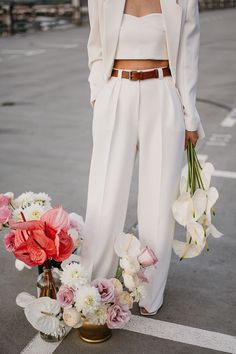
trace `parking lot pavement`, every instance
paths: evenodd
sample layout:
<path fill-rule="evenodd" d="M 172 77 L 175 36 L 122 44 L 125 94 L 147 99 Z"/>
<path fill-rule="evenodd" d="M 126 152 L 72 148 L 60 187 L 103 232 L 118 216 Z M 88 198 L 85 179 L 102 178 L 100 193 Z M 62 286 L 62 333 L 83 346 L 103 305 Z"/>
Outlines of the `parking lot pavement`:
<path fill-rule="evenodd" d="M 136 305 L 133 311 L 133 316 L 126 328 L 114 331 L 111 340 L 97 345 L 88 344 L 79 340 L 77 331 L 73 329 L 59 346 L 40 345 L 37 334 L 27 322 L 21 309 L 16 306 L 15 297 L 21 291 L 36 292 L 36 270 L 26 270 L 20 273 L 14 269 L 14 258 L 5 251 L 3 244 L 0 250 L 1 272 L 0 288 L 1 306 L 0 352 L 4 354 L 27 353 L 86 353 L 90 354 L 113 353 L 187 353 L 199 354 L 222 353 L 236 353 L 235 331 L 236 305 L 235 299 L 236 287 L 236 237 L 235 233 L 236 163 L 235 151 L 236 135 L 236 115 L 234 109 L 236 105 L 236 63 L 235 58 L 236 44 L 235 9 L 201 13 L 201 44 L 199 72 L 198 108 L 207 137 L 197 145 L 197 153 L 214 164 L 216 169 L 211 183 L 219 190 L 220 197 L 216 205 L 215 226 L 225 234 L 221 239 L 209 239 L 210 250 L 193 259 L 180 262 L 173 252 L 163 306 L 154 318 L 140 317 Z M 88 25 L 78 28 L 0 39 L 0 165 L 0 192 L 13 191 L 16 195 L 29 190 L 47 192 L 53 199 L 54 204 L 61 203 L 66 210 L 85 215 L 87 186 L 92 143 L 91 127 L 92 121 L 92 110 L 89 103 L 89 94 L 86 44 L 89 30 Z M 138 159 L 137 159 L 131 188 L 125 230 L 129 230 L 137 222 L 136 209 Z M 184 236 L 182 227 L 176 226 L 176 238 L 180 239 Z"/>

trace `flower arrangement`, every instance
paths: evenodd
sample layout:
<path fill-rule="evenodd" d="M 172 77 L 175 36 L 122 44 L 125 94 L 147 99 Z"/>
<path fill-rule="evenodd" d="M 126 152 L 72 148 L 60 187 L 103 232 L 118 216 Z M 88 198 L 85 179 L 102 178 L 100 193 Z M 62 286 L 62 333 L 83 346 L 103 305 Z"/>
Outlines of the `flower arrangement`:
<path fill-rule="evenodd" d="M 42 265 L 49 270 L 52 259 L 60 263 L 60 269 L 56 272 L 60 274 L 61 286 L 57 290 L 54 286 L 53 296 L 49 297 L 41 294 L 38 298 L 24 292 L 20 293 L 16 299 L 17 304 L 23 308 L 27 319 L 35 329 L 55 340 L 60 340 L 65 333 L 65 324 L 70 327 L 81 328 L 86 321 L 95 325 L 106 325 L 108 329 L 122 328 L 129 321 L 133 304 L 146 296 L 145 285 L 149 281 L 145 274 L 146 267 L 155 266 L 158 260 L 154 252 L 146 245 L 142 246 L 139 240 L 131 233 L 122 233 L 116 237 L 114 249 L 119 258 L 119 264 L 114 278 L 109 279 L 103 278 L 91 280 L 86 269 L 81 261 L 79 253 L 82 245 L 84 221 L 82 217 L 75 213 L 67 213 L 60 204 L 52 207 L 50 197 L 44 193 L 25 192 L 15 199 L 13 193 L 0 194 L 0 226 L 10 230 L 4 237 L 5 248 L 15 256 L 17 270 Z M 49 278 L 53 275 L 49 272 Z"/>
<path fill-rule="evenodd" d="M 215 210 L 213 207 L 219 197 L 219 194 L 216 188 L 210 185 L 212 173 L 214 172 L 214 166 L 210 162 L 199 161 L 193 145 L 190 141 L 187 148 L 188 173 L 187 178 L 183 175 L 181 176 L 180 185 L 180 194 L 177 200 L 174 201 L 172 208 L 173 216 L 178 223 L 186 228 L 186 242 L 173 239 L 173 250 L 180 259 L 190 258 L 198 256 L 204 249 L 209 250 L 207 239 L 210 234 L 215 238 L 219 238 L 223 235 L 212 223 L 212 218 L 215 214 Z"/>
<path fill-rule="evenodd" d="M 106 324 L 111 329 L 124 327 L 129 320 L 131 315 L 130 311 L 134 303 L 138 301 L 145 296 L 145 283 L 149 283 L 145 273 L 145 269 L 157 263 L 158 259 L 152 250 L 147 246 L 141 247 L 140 241 L 132 234 L 121 233 L 116 239 L 114 246 L 116 254 L 120 257 L 119 264 L 115 277 L 110 279 L 103 278 L 95 279 L 90 282 L 86 271 L 80 263 L 73 260 L 70 262 L 66 261 L 65 266 L 62 262 L 62 270 L 61 277 L 62 285 L 58 291 L 57 298 L 60 304 L 64 310 L 63 315 L 64 322 L 69 326 L 76 328 L 81 327 L 84 319 L 94 324 Z M 122 276 L 122 281 L 118 280 Z"/>
<path fill-rule="evenodd" d="M 86 270 L 81 263 L 80 255 L 73 255 L 66 260 L 61 265 L 62 269 L 60 276 L 62 284 L 57 294 L 57 300 L 52 301 L 46 298 L 34 299 L 31 295 L 24 293 L 19 294 L 17 300 L 18 305 L 24 307 L 25 315 L 34 328 L 46 332 L 53 327 L 53 331 L 56 332 L 60 329 L 61 324 L 59 312 L 59 308 L 63 309 L 62 319 L 67 326 L 75 328 L 81 328 L 85 320 L 92 324 L 101 325 L 106 324 L 109 329 L 123 328 L 130 318 L 133 304 L 141 299 L 146 295 L 145 288 L 145 283 L 149 283 L 145 273 L 145 268 L 152 266 L 156 266 L 158 259 L 152 250 L 146 245 L 142 247 L 139 240 L 132 234 L 121 233 L 116 239 L 114 247 L 115 251 L 120 258 L 119 263 L 115 277 L 110 279 L 102 278 L 95 279 L 91 281 Z M 43 320 L 38 321 L 38 316 L 31 314 L 40 312 Z M 122 277 L 121 282 L 117 277 Z M 45 312 L 45 306 L 49 309 Z"/>

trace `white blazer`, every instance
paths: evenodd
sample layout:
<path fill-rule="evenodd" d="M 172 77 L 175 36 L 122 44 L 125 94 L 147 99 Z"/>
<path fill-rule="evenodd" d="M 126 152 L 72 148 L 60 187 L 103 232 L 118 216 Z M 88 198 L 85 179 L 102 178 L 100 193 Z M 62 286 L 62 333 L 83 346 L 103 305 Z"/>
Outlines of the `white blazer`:
<path fill-rule="evenodd" d="M 190 131 L 198 130 L 199 139 L 205 138 L 205 134 L 201 122 L 200 117 L 196 108 L 196 97 L 198 73 L 198 66 L 200 35 L 199 17 L 198 0 L 160 0 L 165 26 L 170 69 L 177 92 L 182 102 L 186 129 Z M 90 103 L 92 107 L 98 94 L 109 78 L 113 67 L 120 28 L 126 0 L 88 0 L 88 8 L 90 28 L 90 32 L 87 44 L 88 58 L 88 65 L 90 72 L 88 79 L 90 87 Z"/>

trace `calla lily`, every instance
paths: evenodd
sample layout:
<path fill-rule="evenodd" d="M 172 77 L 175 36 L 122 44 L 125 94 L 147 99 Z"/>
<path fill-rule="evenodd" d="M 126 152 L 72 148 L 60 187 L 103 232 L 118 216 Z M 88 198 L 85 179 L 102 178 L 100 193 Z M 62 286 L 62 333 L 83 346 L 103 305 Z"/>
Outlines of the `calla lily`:
<path fill-rule="evenodd" d="M 212 163 L 208 162 L 204 162 L 202 165 L 202 170 L 200 170 L 200 174 L 203 184 L 205 190 L 207 190 L 209 189 L 212 175 L 215 169 Z"/>
<path fill-rule="evenodd" d="M 16 298 L 16 304 L 21 307 L 24 308 L 29 305 L 32 301 L 36 300 L 36 297 L 26 292 L 22 292 L 18 294 Z"/>
<path fill-rule="evenodd" d="M 186 226 L 189 222 L 198 220 L 199 217 L 204 213 L 206 206 L 207 199 L 206 194 L 207 193 L 203 190 L 198 188 L 192 197 L 189 191 L 187 192 L 183 192 L 179 197 L 177 200 L 175 200 L 172 206 L 173 215 L 177 222 L 181 225 Z"/>
<path fill-rule="evenodd" d="M 192 241 L 190 242 L 199 245 L 201 245 L 205 243 L 205 239 L 204 230 L 202 225 L 195 221 L 193 221 L 187 224 L 187 235 L 189 235 L 190 236 Z"/>
<path fill-rule="evenodd" d="M 209 231 L 209 235 L 210 234 L 215 238 L 219 238 L 225 234 L 222 233 L 218 230 L 217 229 L 213 224 L 210 224 L 208 229 L 206 230 Z"/>
<path fill-rule="evenodd" d="M 187 258 L 192 258 L 197 256 L 201 253 L 205 246 L 205 244 L 194 244 L 177 240 L 173 240 L 173 249 L 176 254 L 180 259 L 181 260 Z"/>
<path fill-rule="evenodd" d="M 209 221 L 211 222 L 211 209 L 216 202 L 219 196 L 217 189 L 215 187 L 211 187 L 206 191 L 207 197 L 206 214 Z"/>
<path fill-rule="evenodd" d="M 141 246 L 140 242 L 137 238 L 137 237 L 132 234 L 128 233 L 120 233 L 115 240 L 114 249 L 116 253 L 119 257 L 130 256 L 137 257 L 140 252 L 140 246 Z"/>
<path fill-rule="evenodd" d="M 41 297 L 32 301 L 25 307 L 24 311 L 27 319 L 34 328 L 39 331 L 48 334 L 56 333 L 59 329 L 60 325 L 59 315 L 61 311 L 60 305 L 58 301 L 47 297 Z"/>

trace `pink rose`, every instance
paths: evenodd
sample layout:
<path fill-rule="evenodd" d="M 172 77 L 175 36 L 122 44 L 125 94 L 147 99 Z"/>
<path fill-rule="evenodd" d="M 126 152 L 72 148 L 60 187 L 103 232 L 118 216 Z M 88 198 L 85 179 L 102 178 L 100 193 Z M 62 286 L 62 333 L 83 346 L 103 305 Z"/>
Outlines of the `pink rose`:
<path fill-rule="evenodd" d="M 57 294 L 57 299 L 62 307 L 68 307 L 72 305 L 74 301 L 74 296 L 75 292 L 74 289 L 66 285 L 62 285 L 59 289 L 59 290 Z"/>
<path fill-rule="evenodd" d="M 128 310 L 128 305 L 127 305 L 114 304 L 107 308 L 107 324 L 108 328 L 114 329 L 117 328 L 121 328 L 125 326 L 125 325 L 129 320 L 131 316 L 131 313 L 129 309 Z"/>
<path fill-rule="evenodd" d="M 7 196 L 3 194 L 0 194 L 0 207 L 4 206 L 8 206 L 8 205 L 10 201 L 10 197 Z"/>
<path fill-rule="evenodd" d="M 92 281 L 92 285 L 98 289 L 99 293 L 101 296 L 101 301 L 104 303 L 113 302 L 115 297 L 115 289 L 114 285 L 111 280 L 103 278 L 99 279 L 95 279 Z"/>
<path fill-rule="evenodd" d="M 4 235 L 4 240 L 5 246 L 7 250 L 7 251 L 12 252 L 14 251 L 16 247 L 15 246 L 15 233 L 14 231 L 10 231 L 10 232 Z"/>
<path fill-rule="evenodd" d="M 7 223 L 9 218 L 11 215 L 11 213 L 7 206 L 3 205 L 5 206 L 1 206 L 0 209 L 0 225 L 3 224 Z"/>
<path fill-rule="evenodd" d="M 146 245 L 141 250 L 139 255 L 138 256 L 138 260 L 140 264 L 144 267 L 150 267 L 148 266 L 155 265 L 158 261 L 158 260 L 155 254 L 152 249 L 148 248 L 150 247 Z"/>

